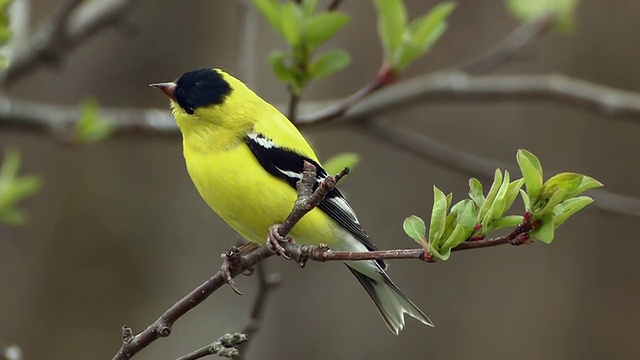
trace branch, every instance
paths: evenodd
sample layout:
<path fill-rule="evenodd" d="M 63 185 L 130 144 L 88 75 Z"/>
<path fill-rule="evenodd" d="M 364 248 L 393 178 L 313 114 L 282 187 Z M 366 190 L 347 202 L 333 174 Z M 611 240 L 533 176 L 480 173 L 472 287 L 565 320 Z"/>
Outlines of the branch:
<path fill-rule="evenodd" d="M 227 259 L 223 264 L 222 269 L 169 308 L 152 324 L 139 334 L 134 336 L 132 331 L 128 326 L 123 326 L 123 344 L 113 359 L 118 360 L 130 359 L 137 353 L 161 337 L 166 337 L 170 335 L 173 324 L 186 313 L 201 303 L 214 292 L 235 277 L 253 268 L 260 262 L 275 254 L 268 246 L 263 246 L 246 255 L 241 255 L 236 248 L 229 249 L 223 256 Z M 320 203 L 326 194 L 334 188 L 339 180 L 344 176 L 346 171 L 334 176 L 329 176 L 313 191 L 316 175 L 316 168 L 311 164 L 305 161 L 302 179 L 298 183 L 298 197 L 290 214 L 282 224 L 275 225 L 275 229 L 282 237 L 286 237 L 289 232 L 302 217 Z"/>
<path fill-rule="evenodd" d="M 420 103 L 450 101 L 488 100 L 499 101 L 510 100 L 514 101 L 533 100 L 553 101 L 580 108 L 584 108 L 610 116 L 627 116 L 635 119 L 640 118 L 640 94 L 560 75 L 500 75 L 472 76 L 461 72 L 451 71 L 419 76 L 381 89 L 347 111 L 338 121 L 344 122 L 356 120 L 386 113 L 404 106 Z M 305 117 L 299 120 L 299 125 L 310 125 L 314 122 Z"/>
<path fill-rule="evenodd" d="M 133 336 L 131 329 L 127 327 L 123 327 L 123 344 L 113 359 L 118 360 L 130 359 L 137 353 L 161 337 L 166 337 L 170 335 L 173 324 L 181 317 L 189 311 L 201 303 L 219 288 L 226 284 L 226 280 L 222 271 L 218 271 L 217 273 L 173 305 L 160 316 L 154 323 L 150 325 L 143 331 L 137 335 Z M 241 273 L 251 268 L 261 261 L 273 255 L 272 251 L 265 247 L 261 247 L 256 250 L 242 257 L 242 266 L 238 268 L 230 268 L 230 275 L 233 279 Z"/>
<path fill-rule="evenodd" d="M 364 122 L 363 126 L 372 134 L 396 146 L 404 149 L 420 157 L 442 165 L 449 169 L 456 170 L 464 174 L 474 174 L 492 178 L 496 168 L 506 169 L 513 173 L 520 171 L 511 165 L 495 160 L 483 157 L 474 153 L 468 152 L 442 142 L 436 139 L 379 119 Z M 602 189 L 593 189 L 589 195 L 596 201 L 591 205 L 602 210 L 623 215 L 640 217 L 640 199 L 613 193 Z"/>
<path fill-rule="evenodd" d="M 534 39 L 541 34 L 548 30 L 555 20 L 554 14 L 545 14 L 532 21 L 525 22 L 512 32 L 499 44 L 476 57 L 456 67 L 456 69 L 472 74 L 486 73 L 492 71 L 514 59 L 516 55 Z"/>
<path fill-rule="evenodd" d="M 15 44 L 12 48 L 12 57 L 9 65 L 0 75 L 0 83 L 7 85 L 35 70 L 38 66 L 60 58 L 84 41 L 111 25 L 120 21 L 123 15 L 127 13 L 137 0 L 119 0 L 101 1 L 97 0 L 87 1 L 68 0 L 57 15 L 46 24 L 24 44 Z"/>
<path fill-rule="evenodd" d="M 240 353 L 238 348 L 241 344 L 245 343 L 248 339 L 246 335 L 241 333 L 236 333 L 232 334 L 225 334 L 212 343 L 193 352 L 179 358 L 176 360 L 196 360 L 211 355 L 216 354 L 220 357 L 237 358 Z"/>
<path fill-rule="evenodd" d="M 236 359 L 241 359 L 246 355 L 250 342 L 260 329 L 266 301 L 270 293 L 280 284 L 280 277 L 276 274 L 269 274 L 265 271 L 262 262 L 256 266 L 256 273 L 258 277 L 258 293 L 254 302 L 250 315 L 249 320 L 242 332 L 249 339 L 236 347 L 240 352 Z"/>
<path fill-rule="evenodd" d="M 611 116 L 624 116 L 635 120 L 640 119 L 640 93 L 627 91 L 560 75 L 499 75 L 473 76 L 458 72 L 442 72 L 402 81 L 378 91 L 344 113 L 338 121 L 348 122 L 386 113 L 404 106 L 418 103 L 423 104 L 431 102 L 480 100 L 485 101 L 550 101 L 585 109 Z M 72 128 L 80 117 L 80 112 L 77 106 L 54 105 L 5 97 L 0 97 L 0 127 L 31 130 L 47 133 L 56 133 L 62 130 Z M 164 109 L 133 109 L 104 107 L 100 110 L 100 117 L 114 121 L 120 135 L 146 135 L 179 136 L 179 131 L 170 113 Z M 302 109 L 308 112 L 341 103 L 339 101 L 307 103 Z M 298 126 L 307 126 L 315 124 L 303 117 L 298 120 Z"/>

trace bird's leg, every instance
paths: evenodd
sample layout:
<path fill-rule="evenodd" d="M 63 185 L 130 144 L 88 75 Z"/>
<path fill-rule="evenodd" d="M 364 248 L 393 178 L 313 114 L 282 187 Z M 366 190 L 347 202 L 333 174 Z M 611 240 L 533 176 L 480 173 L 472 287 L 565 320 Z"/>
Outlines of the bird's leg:
<path fill-rule="evenodd" d="M 289 243 L 293 242 L 292 238 L 288 235 L 285 237 L 281 236 L 278 230 L 279 225 L 273 225 L 269 227 L 267 242 L 267 247 L 268 247 L 277 254 L 281 256 L 287 260 L 291 260 L 291 257 L 287 254 L 285 248 L 281 245 L 284 243 Z"/>
<path fill-rule="evenodd" d="M 224 279 L 227 283 L 231 287 L 233 291 L 239 295 L 244 295 L 237 287 L 231 275 L 231 270 L 240 268 L 242 261 L 242 255 L 239 249 L 234 246 L 229 249 L 221 255 L 222 261 L 221 272 Z"/>

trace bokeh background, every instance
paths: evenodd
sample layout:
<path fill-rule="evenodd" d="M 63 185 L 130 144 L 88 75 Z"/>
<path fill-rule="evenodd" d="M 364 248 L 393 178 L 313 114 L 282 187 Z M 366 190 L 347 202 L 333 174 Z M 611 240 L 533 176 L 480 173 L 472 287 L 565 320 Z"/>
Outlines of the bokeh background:
<path fill-rule="evenodd" d="M 0 149 L 17 148 L 22 152 L 25 172 L 38 174 L 45 181 L 42 191 L 23 205 L 31 218 L 27 227 L 0 227 L 0 343 L 20 345 L 27 359 L 110 359 L 120 346 L 120 327 L 125 323 L 138 332 L 156 319 L 159 314 L 219 268 L 219 255 L 238 238 L 200 199 L 185 171 L 179 138 L 118 137 L 90 146 L 65 146 L 44 135 L 0 128 Z M 267 270 L 282 274 L 282 284 L 268 301 L 263 326 L 250 348 L 250 359 L 630 359 L 639 357 L 638 326 L 640 322 L 640 243 L 634 233 L 639 219 L 589 208 L 562 226 L 553 244 L 514 248 L 509 246 L 455 254 L 450 261 L 433 264 L 395 260 L 389 272 L 401 288 L 436 322 L 434 330 L 410 320 L 399 337 L 390 334 L 363 290 L 340 263 L 312 264 L 303 270 L 276 257 L 267 261 Z M 56 67 L 44 67 L 8 88 L 8 94 L 21 98 L 69 105 L 91 96 L 104 106 L 165 107 L 168 101 L 146 84 L 172 79 L 194 67 L 214 66 L 237 72 L 238 7 L 235 1 L 145 0 L 128 16 L 130 26 L 105 31 L 70 54 Z M 640 124 L 631 119 L 613 118 L 552 103 L 475 101 L 420 104 L 385 116 L 402 125 L 471 152 L 514 164 L 517 148 L 527 148 L 539 156 L 545 168 L 583 172 L 603 181 L 608 190 L 638 197 Z M 421 159 L 353 127 L 328 125 L 304 130 L 323 159 L 344 151 L 358 152 L 363 160 L 343 186 L 366 229 L 381 248 L 413 247 L 413 243 L 402 233 L 401 221 L 411 213 L 427 217 L 431 206 L 433 183 L 459 200 L 466 194 L 469 175 Z M 559 73 L 630 90 L 640 90 L 640 50 L 637 41 L 639 1 L 583 1 L 578 12 L 578 27 L 573 34 L 550 33 L 528 46 L 524 59 L 499 70 L 504 73 Z M 405 78 L 455 65 L 494 46 L 517 26 L 500 1 L 459 0 L 448 30 L 430 54 L 406 70 Z M 240 297 L 225 287 L 176 323 L 172 337 L 158 341 L 138 355 L 136 359 L 172 359 L 205 345 L 224 333 L 243 329 L 256 291 L 256 278 L 242 276 L 237 283 L 246 294 Z M 311 85 L 303 99 L 330 99 L 352 93 L 375 76 L 381 56 L 373 6 L 369 1 L 344 1 L 343 9 L 353 15 L 350 25 L 329 44 L 349 50 L 354 61 L 338 76 Z M 285 46 L 260 17 L 255 60 L 251 59 L 256 91 L 272 103 L 283 103 L 288 97 L 264 61 L 268 52 Z M 63 1 L 33 0 L 34 20 L 49 18 Z M 406 0 L 410 13 L 425 13 L 436 1 Z"/>

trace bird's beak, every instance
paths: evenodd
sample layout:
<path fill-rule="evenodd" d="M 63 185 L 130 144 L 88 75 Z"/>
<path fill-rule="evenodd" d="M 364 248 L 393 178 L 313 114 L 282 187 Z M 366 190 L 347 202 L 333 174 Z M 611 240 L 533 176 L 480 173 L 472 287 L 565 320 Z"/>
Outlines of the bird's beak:
<path fill-rule="evenodd" d="M 176 101 L 175 94 L 174 94 L 176 86 L 177 85 L 173 82 L 167 82 L 163 83 L 159 83 L 151 84 L 149 86 L 156 88 L 160 90 L 165 93 L 168 97 L 175 101 Z"/>

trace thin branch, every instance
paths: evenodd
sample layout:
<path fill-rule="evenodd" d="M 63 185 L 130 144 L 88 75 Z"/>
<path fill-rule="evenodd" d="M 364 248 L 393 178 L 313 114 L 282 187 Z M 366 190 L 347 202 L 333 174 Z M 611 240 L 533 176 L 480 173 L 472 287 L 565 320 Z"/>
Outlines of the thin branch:
<path fill-rule="evenodd" d="M 382 114 L 408 105 L 429 102 L 483 100 L 502 101 L 506 100 L 517 101 L 552 101 L 579 108 L 583 108 L 610 116 L 623 116 L 637 120 L 640 116 L 640 94 L 560 75 L 499 75 L 473 76 L 460 72 L 441 72 L 420 76 L 383 88 L 349 109 L 338 121 L 345 122 Z M 305 117 L 298 121 L 298 125 L 310 125 L 314 122 Z"/>
<path fill-rule="evenodd" d="M 272 291 L 280 284 L 280 277 L 276 274 L 270 274 L 266 272 L 262 263 L 259 263 L 256 267 L 256 274 L 258 277 L 258 292 L 250 313 L 249 319 L 242 333 L 247 336 L 248 340 L 236 347 L 239 351 L 238 359 L 244 358 L 251 341 L 260 329 L 266 303 L 267 300 Z"/>
<path fill-rule="evenodd" d="M 334 11 L 338 9 L 342 2 L 342 0 L 332 0 L 328 7 L 327 6 L 327 11 Z"/>
<path fill-rule="evenodd" d="M 404 259 L 416 259 L 431 262 L 431 258 L 424 248 L 410 249 L 398 249 L 363 252 L 333 251 L 324 246 L 299 246 L 295 249 L 301 253 L 297 256 L 311 260 L 323 262 L 328 261 L 350 261 Z M 534 227 L 533 222 L 525 221 L 510 233 L 506 235 L 493 238 L 485 239 L 474 241 L 466 241 L 451 249 L 452 252 L 477 249 L 509 244 L 516 246 L 532 243 L 529 239 L 528 234 Z"/>
<path fill-rule="evenodd" d="M 135 336 L 125 337 L 122 346 L 113 359 L 119 360 L 129 359 L 137 353 L 161 337 L 166 337 L 170 335 L 173 324 L 182 316 L 205 300 L 214 292 L 221 287 L 226 284 L 225 277 L 221 270 L 202 284 L 197 287 L 163 313 L 154 323 L 150 325 L 143 331 Z M 242 266 L 239 268 L 234 268 L 230 269 L 232 278 L 251 268 L 261 261 L 273 255 L 272 251 L 266 247 L 262 247 L 242 257 Z M 129 328 L 125 327 L 122 332 L 132 330 Z"/>
<path fill-rule="evenodd" d="M 404 149 L 425 159 L 442 165 L 449 169 L 456 170 L 464 174 L 481 175 L 492 179 L 496 168 L 507 169 L 513 173 L 519 173 L 518 169 L 506 163 L 483 157 L 474 153 L 468 152 L 448 144 L 441 142 L 434 138 L 401 127 L 383 120 L 377 119 L 363 123 L 364 128 L 374 135 L 393 145 Z M 595 199 L 592 206 L 602 210 L 623 215 L 640 217 L 640 199 L 613 193 L 602 189 L 593 189 L 588 195 Z"/>
<path fill-rule="evenodd" d="M 297 94 L 295 92 L 290 86 L 288 91 L 289 91 L 290 95 L 289 100 L 287 107 L 287 116 L 289 120 L 293 123 L 298 123 L 297 118 L 298 108 L 300 100 L 300 96 Z"/>
<path fill-rule="evenodd" d="M 235 333 L 233 334 L 225 334 L 212 343 L 186 355 L 180 357 L 176 360 L 196 360 L 207 356 L 216 354 L 220 357 L 234 358 L 238 358 L 240 354 L 239 347 L 248 340 L 246 334 L 240 333 Z"/>
<path fill-rule="evenodd" d="M 512 32 L 499 44 L 476 57 L 454 68 L 472 74 L 486 73 L 492 71 L 514 59 L 531 41 L 541 34 L 548 30 L 555 20 L 555 16 L 551 14 L 545 14 L 532 21 L 525 22 Z"/>
<path fill-rule="evenodd" d="M 128 12 L 137 0 L 83 1 L 69 0 L 63 7 L 60 12 L 36 33 L 23 45 L 14 47 L 10 64 L 0 75 L 0 82 L 5 86 L 28 74 L 41 65 L 60 58 L 84 41 L 107 27 L 116 23 Z"/>
<path fill-rule="evenodd" d="M 67 0 L 62 6 L 56 14 L 51 21 L 51 40 L 54 42 L 64 42 L 66 35 L 66 27 L 70 16 L 74 11 L 84 0 Z M 52 43 L 48 46 L 53 47 L 56 45 Z"/>
<path fill-rule="evenodd" d="M 327 122 L 343 116 L 350 108 L 387 84 L 388 83 L 381 82 L 378 77 L 377 79 L 367 85 L 345 99 L 334 104 L 326 107 L 319 111 L 306 115 L 295 121 L 296 124 L 312 123 L 317 124 Z"/>

